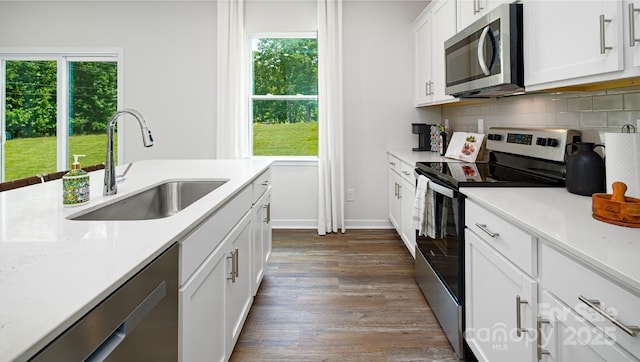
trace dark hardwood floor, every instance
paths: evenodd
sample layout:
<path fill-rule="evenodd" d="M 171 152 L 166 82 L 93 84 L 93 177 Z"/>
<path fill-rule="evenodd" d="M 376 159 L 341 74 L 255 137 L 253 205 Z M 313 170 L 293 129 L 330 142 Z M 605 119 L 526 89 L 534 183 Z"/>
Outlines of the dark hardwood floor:
<path fill-rule="evenodd" d="M 456 361 L 451 347 L 414 280 L 413 259 L 394 230 L 350 230 L 345 234 L 318 236 L 315 230 L 273 230 L 273 250 L 265 276 L 230 361 L 263 361 L 267 360 L 318 361 L 332 360 L 393 361 Z"/>

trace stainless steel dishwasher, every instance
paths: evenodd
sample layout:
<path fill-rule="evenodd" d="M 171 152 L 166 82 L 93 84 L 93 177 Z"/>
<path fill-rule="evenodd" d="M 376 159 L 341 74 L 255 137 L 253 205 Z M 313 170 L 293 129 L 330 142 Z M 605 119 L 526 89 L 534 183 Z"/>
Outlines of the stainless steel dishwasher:
<path fill-rule="evenodd" d="M 175 244 L 157 258 L 68 329 L 35 356 L 31 360 L 33 361 L 178 361 L 178 248 Z"/>

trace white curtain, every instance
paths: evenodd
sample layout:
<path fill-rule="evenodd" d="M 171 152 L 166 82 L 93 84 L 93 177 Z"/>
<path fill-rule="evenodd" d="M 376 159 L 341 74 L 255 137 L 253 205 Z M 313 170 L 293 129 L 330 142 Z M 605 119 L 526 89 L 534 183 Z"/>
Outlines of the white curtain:
<path fill-rule="evenodd" d="M 342 0 L 318 0 L 318 103 L 319 125 L 319 199 L 318 222 L 318 234 L 322 235 L 340 230 L 345 233 L 344 214 L 343 115 L 343 102 L 342 31 Z"/>
<path fill-rule="evenodd" d="M 217 0 L 217 7 L 217 94 L 217 123 L 216 154 L 218 159 L 230 159 L 248 157 L 248 124 L 247 115 L 245 38 L 244 29 L 243 0 Z"/>

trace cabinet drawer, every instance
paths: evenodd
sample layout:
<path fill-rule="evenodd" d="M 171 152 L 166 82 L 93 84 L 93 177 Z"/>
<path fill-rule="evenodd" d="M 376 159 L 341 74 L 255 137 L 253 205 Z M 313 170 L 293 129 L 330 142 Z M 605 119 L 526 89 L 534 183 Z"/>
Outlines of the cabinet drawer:
<path fill-rule="evenodd" d="M 558 300 L 546 290 L 542 290 L 540 302 L 540 316 L 546 323 L 539 324 L 537 333 L 540 333 L 541 348 L 549 353 L 541 361 L 609 361 L 624 362 L 638 361 L 619 346 L 616 342 L 605 336 L 592 325 L 564 304 Z"/>
<path fill-rule="evenodd" d="M 253 204 L 255 204 L 258 200 L 271 185 L 271 174 L 270 169 L 267 169 L 254 180 L 252 185 L 253 189 Z"/>
<path fill-rule="evenodd" d="M 388 161 L 390 168 L 398 172 L 399 174 L 401 167 L 401 162 L 398 158 L 394 157 L 396 156 L 388 155 Z"/>
<path fill-rule="evenodd" d="M 415 167 L 404 162 L 401 162 L 400 167 L 400 172 L 403 179 L 404 179 L 415 187 L 416 183 L 414 172 Z"/>
<path fill-rule="evenodd" d="M 465 200 L 465 224 L 467 228 L 471 230 L 508 259 L 527 273 L 533 276 L 537 274 L 536 265 L 536 238 L 513 225 L 504 219 L 481 207 L 470 200 Z"/>
<path fill-rule="evenodd" d="M 185 238 L 179 242 L 181 256 L 180 260 L 179 273 L 180 274 L 179 285 L 183 285 L 195 271 L 231 230 L 236 223 L 241 219 L 243 215 L 249 211 L 252 205 L 252 188 L 247 186 L 211 216 L 201 224 Z"/>
<path fill-rule="evenodd" d="M 592 324 L 635 356 L 640 358 L 640 331 L 635 332 L 635 336 L 628 335 L 623 329 L 604 317 L 586 303 L 580 300 L 581 297 L 587 300 L 597 300 L 599 304 L 594 303 L 594 307 L 598 307 L 625 326 L 640 326 L 640 296 L 617 284 L 609 278 L 569 257 L 548 245 L 542 243 L 541 250 L 541 284 L 548 290 Z"/>

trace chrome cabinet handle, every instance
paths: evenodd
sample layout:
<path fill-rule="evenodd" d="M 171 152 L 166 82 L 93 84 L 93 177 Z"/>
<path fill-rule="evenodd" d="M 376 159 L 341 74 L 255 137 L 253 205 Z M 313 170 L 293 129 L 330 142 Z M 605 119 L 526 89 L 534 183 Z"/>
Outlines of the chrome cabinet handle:
<path fill-rule="evenodd" d="M 237 275 L 236 274 L 236 260 L 237 262 L 236 256 L 236 252 L 232 251 L 231 250 L 230 256 L 227 256 L 227 259 L 231 259 L 231 264 L 232 262 L 230 276 L 226 278 L 228 279 L 226 280 L 231 280 L 231 282 L 235 284 Z"/>
<path fill-rule="evenodd" d="M 605 33 L 605 23 L 609 23 L 613 20 L 609 19 L 605 19 L 605 18 L 604 14 L 601 14 L 599 18 L 600 28 L 600 52 L 601 54 L 605 54 L 606 50 L 610 50 L 613 48 L 611 47 L 606 46 Z"/>
<path fill-rule="evenodd" d="M 397 165 L 396 164 L 395 162 L 391 161 L 389 161 L 389 164 L 393 166 Z"/>
<path fill-rule="evenodd" d="M 549 320 L 542 319 L 539 314 L 537 317 L 537 328 L 536 332 L 537 338 L 537 359 L 539 362 L 542 358 L 542 355 L 550 355 L 550 351 L 542 349 L 542 324 L 550 324 Z"/>
<path fill-rule="evenodd" d="M 609 314 L 605 311 L 599 307 L 599 300 L 592 299 L 588 299 L 584 296 L 580 295 L 578 299 L 592 309 L 621 329 L 630 336 L 635 337 L 640 330 L 640 326 L 630 326 L 626 325 Z"/>
<path fill-rule="evenodd" d="M 411 175 L 410 174 L 410 173 L 406 171 L 402 171 L 403 174 L 407 176 Z"/>
<path fill-rule="evenodd" d="M 428 96 L 430 94 L 429 91 L 429 86 L 430 84 L 429 83 L 431 82 L 427 81 L 425 83 L 425 96 Z"/>
<path fill-rule="evenodd" d="M 486 40 L 486 38 L 490 29 L 490 26 L 486 26 L 482 32 L 479 39 L 479 45 L 478 43 L 477 53 L 478 61 L 484 75 L 488 76 L 490 75 L 490 71 L 486 64 L 484 57 L 484 44 Z"/>
<path fill-rule="evenodd" d="M 520 297 L 518 294 L 516 297 L 516 332 L 518 337 L 521 337 L 523 331 L 526 332 L 526 329 L 521 328 L 521 305 L 524 304 L 528 304 L 528 302 Z"/>
<path fill-rule="evenodd" d="M 640 39 L 635 38 L 635 14 L 636 12 L 640 12 L 640 9 L 636 9 L 635 10 L 633 2 L 628 5 L 629 27 L 629 45 L 630 47 L 634 47 L 637 42 L 640 42 Z"/>
<path fill-rule="evenodd" d="M 398 184 L 398 199 L 401 199 L 402 198 L 401 191 L 402 186 Z"/>
<path fill-rule="evenodd" d="M 474 15 L 481 12 L 484 8 L 480 6 L 480 0 L 473 0 L 474 10 Z"/>
<path fill-rule="evenodd" d="M 237 247 L 235 250 L 235 262 L 234 264 L 235 268 L 234 272 L 235 274 L 235 278 L 238 278 L 239 276 L 239 250 Z"/>
<path fill-rule="evenodd" d="M 266 180 L 261 184 L 264 186 L 269 186 L 271 182 L 270 180 Z"/>
<path fill-rule="evenodd" d="M 263 207 L 266 211 L 266 215 L 264 219 L 262 220 L 267 224 L 269 224 L 271 220 L 270 211 L 270 203 L 263 205 Z"/>
<path fill-rule="evenodd" d="M 494 238 L 498 237 L 500 233 L 496 233 L 492 232 L 488 229 L 486 224 L 483 224 L 475 223 L 476 226 L 491 237 Z"/>

